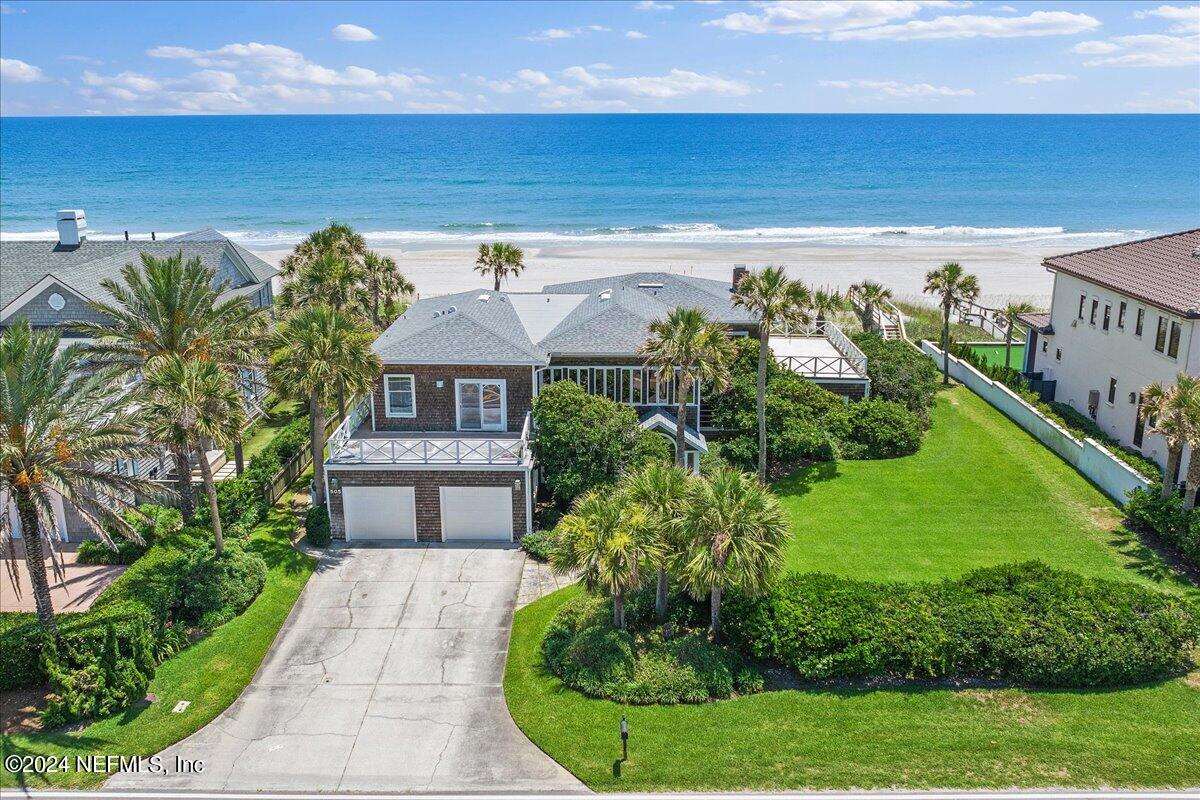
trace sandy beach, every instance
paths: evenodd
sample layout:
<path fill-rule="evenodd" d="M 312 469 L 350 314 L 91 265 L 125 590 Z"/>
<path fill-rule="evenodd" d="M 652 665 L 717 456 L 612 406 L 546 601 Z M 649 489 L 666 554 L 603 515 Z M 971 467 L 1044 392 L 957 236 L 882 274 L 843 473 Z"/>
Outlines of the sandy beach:
<path fill-rule="evenodd" d="M 515 291 L 536 291 L 546 284 L 638 271 L 664 271 L 728 281 L 734 264 L 744 263 L 751 267 L 780 264 L 812 287 L 831 286 L 843 289 L 863 279 L 873 279 L 891 288 L 898 298 L 920 298 L 925 272 L 948 261 L 957 261 L 980 278 L 983 304 L 994 306 L 1007 299 L 1026 300 L 1042 307 L 1048 306 L 1054 277 L 1041 265 L 1042 258 L 1063 251 L 1062 245 L 1048 250 L 1033 248 L 977 246 L 937 247 L 911 246 L 871 247 L 828 247 L 785 245 L 711 244 L 702 245 L 672 244 L 615 244 L 526 245 L 525 273 L 509 282 L 504 288 Z M 393 257 L 423 297 L 480 288 L 486 280 L 472 270 L 478 244 L 466 242 L 456 247 L 409 247 L 381 246 L 376 249 Z M 256 250 L 262 258 L 276 264 L 289 250 Z"/>

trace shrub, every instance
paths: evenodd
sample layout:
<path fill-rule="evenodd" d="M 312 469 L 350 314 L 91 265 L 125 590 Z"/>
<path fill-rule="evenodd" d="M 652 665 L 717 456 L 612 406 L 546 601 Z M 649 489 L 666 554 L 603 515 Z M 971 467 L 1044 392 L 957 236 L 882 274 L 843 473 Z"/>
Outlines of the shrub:
<path fill-rule="evenodd" d="M 553 532 L 546 530 L 538 530 L 521 537 L 520 544 L 523 550 L 535 559 L 541 562 L 547 562 L 553 545 Z"/>
<path fill-rule="evenodd" d="M 218 508 L 223 523 L 233 538 L 246 538 L 251 530 L 265 519 L 269 508 L 261 487 L 244 473 L 241 477 L 224 480 L 216 484 Z M 196 523 L 203 525 L 210 524 L 210 511 L 207 502 L 197 504 L 196 515 Z"/>
<path fill-rule="evenodd" d="M 223 552 L 218 556 L 207 542 L 194 548 L 187 554 L 179 609 L 181 617 L 203 629 L 210 630 L 234 618 L 250 604 L 264 586 L 267 568 L 260 555 L 248 552 L 237 542 L 228 542 Z"/>
<path fill-rule="evenodd" d="M 922 427 L 920 419 L 903 405 L 892 401 L 871 399 L 853 403 L 848 407 L 847 440 L 861 447 L 866 458 L 891 458 L 914 454 L 920 447 L 922 436 Z"/>
<path fill-rule="evenodd" d="M 544 388 L 533 402 L 533 414 L 536 424 L 531 445 L 542 470 L 546 487 L 561 506 L 565 506 L 584 491 L 614 482 L 630 462 L 642 433 L 636 411 L 602 397 L 588 394 L 583 388 L 569 381 L 559 381 Z"/>
<path fill-rule="evenodd" d="M 789 574 L 777 582 L 766 596 L 755 599 L 732 593 L 725 608 L 727 635 L 744 654 L 785 664 L 807 680 L 878 676 L 1001 679 L 1028 685 L 1079 687 L 1130 685 L 1178 674 L 1190 665 L 1190 650 L 1200 638 L 1200 615 L 1187 601 L 1131 583 L 1087 578 L 1032 562 L 977 569 L 960 579 L 931 583 L 896 584 L 874 583 L 820 574 Z"/>
<path fill-rule="evenodd" d="M 648 463 L 656 461 L 672 463 L 675 457 L 674 443 L 658 432 L 647 430 L 641 430 L 636 440 L 633 450 L 626 464 L 626 469 L 636 469 Z"/>
<path fill-rule="evenodd" d="M 853 336 L 852 340 L 867 357 L 867 372 L 871 382 L 871 395 L 876 398 L 900 403 L 918 416 L 924 427 L 928 427 L 930 420 L 930 412 L 935 401 L 940 379 L 938 369 L 931 359 L 907 342 L 900 340 L 885 340 L 876 334 L 863 332 Z"/>
<path fill-rule="evenodd" d="M 76 556 L 78 563 L 93 565 L 106 564 L 130 564 L 143 555 L 156 539 L 177 532 L 182 525 L 182 515 L 178 509 L 165 507 L 155 504 L 144 504 L 136 511 L 125 511 L 124 518 L 142 539 L 141 544 L 129 538 L 123 530 L 111 525 L 106 531 L 115 546 L 115 550 L 99 540 L 87 539 L 80 543 Z"/>
<path fill-rule="evenodd" d="M 325 548 L 331 543 L 330 517 L 327 508 L 323 505 L 314 505 L 307 510 L 305 517 L 305 539 L 311 546 Z"/>
<path fill-rule="evenodd" d="M 34 613 L 18 612 L 0 612 L 0 691 L 36 686 L 44 682 L 46 677 L 39 661 L 42 644 L 43 631 Z"/>
<path fill-rule="evenodd" d="M 98 539 L 86 539 L 80 542 L 76 552 L 76 559 L 78 563 L 88 565 L 126 565 L 131 564 L 146 552 L 147 546 L 122 538 L 114 540 L 115 550 Z"/>
<path fill-rule="evenodd" d="M 1184 509 L 1182 496 L 1175 492 L 1164 498 L 1155 486 L 1149 490 L 1136 489 L 1129 493 L 1124 512 L 1126 516 L 1135 526 L 1154 533 L 1167 544 L 1175 548 L 1193 565 L 1200 567 L 1200 511 Z"/>

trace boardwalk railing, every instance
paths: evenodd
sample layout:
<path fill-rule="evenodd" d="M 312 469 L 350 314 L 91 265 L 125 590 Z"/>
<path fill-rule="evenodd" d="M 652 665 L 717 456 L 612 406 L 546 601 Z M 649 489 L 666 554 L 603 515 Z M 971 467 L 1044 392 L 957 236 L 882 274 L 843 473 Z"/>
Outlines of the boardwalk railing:
<path fill-rule="evenodd" d="M 867 357 L 839 327 L 831 321 L 825 321 L 797 327 L 778 325 L 771 330 L 771 336 L 781 338 L 825 338 L 839 352 L 841 356 L 777 356 L 775 361 L 785 368 L 802 375 L 817 377 L 864 377 L 867 373 Z"/>
<path fill-rule="evenodd" d="M 903 314 L 897 306 L 889 300 L 885 300 L 873 304 L 870 323 L 880 332 L 884 339 L 895 339 L 908 340 L 908 336 L 905 326 Z M 865 314 L 866 304 L 857 288 L 853 286 L 846 293 L 847 298 L 856 312 L 860 314 Z"/>

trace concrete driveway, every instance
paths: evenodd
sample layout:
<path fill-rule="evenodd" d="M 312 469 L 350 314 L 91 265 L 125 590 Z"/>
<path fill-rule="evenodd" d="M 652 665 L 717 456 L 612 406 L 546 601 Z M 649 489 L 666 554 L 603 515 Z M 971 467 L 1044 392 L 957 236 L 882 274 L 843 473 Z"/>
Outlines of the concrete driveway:
<path fill-rule="evenodd" d="M 535 746 L 515 726 L 504 702 L 502 682 L 510 626 L 524 559 L 522 551 L 500 546 L 405 545 L 384 547 L 344 546 L 331 549 L 309 582 L 254 679 L 237 701 L 210 725 L 162 753 L 169 768 L 177 757 L 204 761 L 202 774 L 141 775 L 119 774 L 108 781 L 107 788 L 347 791 L 521 791 L 584 792 L 587 788 Z"/>

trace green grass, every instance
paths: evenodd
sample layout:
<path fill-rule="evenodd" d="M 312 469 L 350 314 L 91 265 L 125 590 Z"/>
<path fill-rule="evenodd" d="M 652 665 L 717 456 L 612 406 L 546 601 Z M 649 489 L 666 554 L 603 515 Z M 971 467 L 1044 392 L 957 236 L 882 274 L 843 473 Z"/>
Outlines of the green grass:
<path fill-rule="evenodd" d="M 905 329 L 910 339 L 917 341 L 924 339 L 936 342 L 940 341 L 943 322 L 941 308 L 898 300 L 895 304 L 905 316 Z M 979 327 L 958 322 L 951 322 L 950 335 L 954 341 L 986 341 L 994 338 Z"/>
<path fill-rule="evenodd" d="M 640 791 L 828 788 L 1180 787 L 1200 785 L 1200 760 L 1194 757 L 1200 734 L 1200 673 L 1159 684 L 1116 691 L 1038 691 L 1019 689 L 822 689 L 774 692 L 699 706 L 630 707 L 582 697 L 544 670 L 539 642 L 552 613 L 580 590 L 574 587 L 548 596 L 516 614 L 505 677 L 505 694 L 514 719 L 537 745 L 598 791 Z M 1121 529 L 1117 510 L 1075 471 L 965 388 L 942 393 L 922 452 L 904 459 L 818 466 L 776 485 L 793 520 L 795 538 L 787 554 L 789 569 L 825 571 L 871 579 L 915 580 L 959 575 L 977 566 L 1034 558 L 1086 574 L 1147 582 L 1171 591 L 1197 592 Z M 618 725 L 622 713 L 630 718 L 630 757 L 616 778 L 614 762 L 620 755 Z"/>
<path fill-rule="evenodd" d="M 268 566 L 267 585 L 243 615 L 216 629 L 211 635 L 161 665 L 148 689 L 157 699 L 152 705 L 130 709 L 121 714 L 92 723 L 77 732 L 3 736 L 3 753 L 66 756 L 108 755 L 149 756 L 182 739 L 206 725 L 233 702 L 250 681 L 313 570 L 316 561 L 291 547 L 291 537 L 295 523 L 290 504 L 290 492 L 249 538 L 249 548 L 263 556 Z M 31 788 L 92 788 L 102 783 L 106 774 L 70 772 L 18 776 L 5 769 L 0 775 L 0 787 L 26 785 Z M 170 711 L 179 699 L 192 701 L 184 713 L 174 714 Z"/>
<path fill-rule="evenodd" d="M 1005 366 L 1005 347 L 1003 343 L 987 343 L 981 344 L 973 343 L 970 348 L 976 353 L 984 357 L 990 366 Z M 1018 370 L 1023 369 L 1024 359 L 1024 344 L 1013 344 L 1011 351 L 1011 360 L 1009 366 Z"/>
<path fill-rule="evenodd" d="M 306 412 L 299 401 L 291 400 L 278 400 L 268 408 L 266 414 L 251 426 L 243 442 L 243 458 L 247 462 L 255 455 L 263 450 L 278 433 L 284 427 L 298 417 L 304 416 Z"/>

